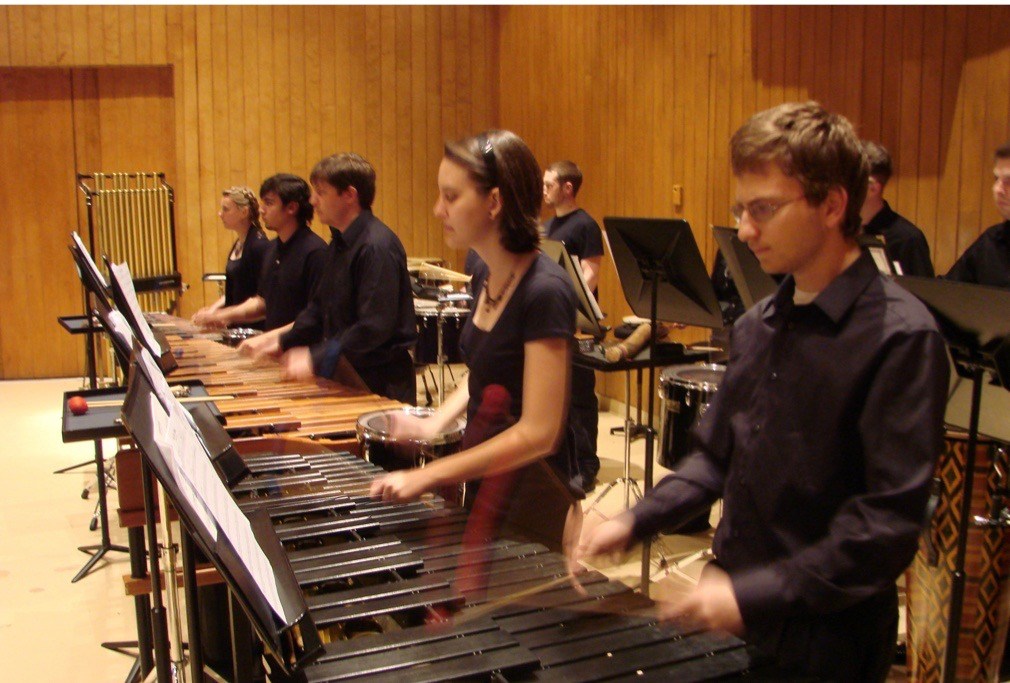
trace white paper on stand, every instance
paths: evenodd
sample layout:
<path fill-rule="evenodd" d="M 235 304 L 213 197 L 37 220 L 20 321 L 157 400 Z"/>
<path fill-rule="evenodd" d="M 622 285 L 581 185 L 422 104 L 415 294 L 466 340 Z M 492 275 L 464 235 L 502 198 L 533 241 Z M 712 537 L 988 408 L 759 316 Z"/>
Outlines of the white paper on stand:
<path fill-rule="evenodd" d="M 165 353 L 155 338 L 153 332 L 145 318 L 136 295 L 131 274 L 128 266 L 125 262 L 121 264 L 110 264 L 110 274 L 120 286 L 132 315 L 137 322 L 141 339 L 145 346 L 159 356 Z"/>

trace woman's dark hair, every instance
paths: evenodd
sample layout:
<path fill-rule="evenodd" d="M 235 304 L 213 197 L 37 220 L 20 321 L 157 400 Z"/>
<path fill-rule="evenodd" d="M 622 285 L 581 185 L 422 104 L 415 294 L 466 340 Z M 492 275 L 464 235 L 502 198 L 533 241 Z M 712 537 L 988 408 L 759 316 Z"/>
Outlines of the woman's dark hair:
<path fill-rule="evenodd" d="M 444 145 L 444 156 L 466 169 L 469 177 L 486 193 L 498 186 L 502 201 L 501 242 L 505 249 L 514 253 L 526 253 L 537 249 L 540 239 L 538 226 L 542 197 L 542 172 L 532 152 L 522 139 L 510 131 L 490 130 L 478 135 Z"/>

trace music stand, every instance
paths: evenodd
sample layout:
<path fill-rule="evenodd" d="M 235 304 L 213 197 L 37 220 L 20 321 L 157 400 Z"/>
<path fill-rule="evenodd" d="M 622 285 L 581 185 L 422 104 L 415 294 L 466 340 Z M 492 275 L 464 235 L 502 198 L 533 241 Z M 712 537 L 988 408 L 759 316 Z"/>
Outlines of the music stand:
<path fill-rule="evenodd" d="M 137 297 L 132 276 L 127 263 L 113 265 L 107 257 L 103 257 L 110 275 L 110 279 L 112 298 L 117 308 L 127 320 L 136 337 L 157 360 L 162 371 L 167 374 L 179 366 L 163 333 L 153 331 L 145 319 Z"/>
<path fill-rule="evenodd" d="M 554 240 L 545 239 L 541 241 L 540 248 L 542 252 L 565 269 L 571 279 L 578 299 L 577 318 L 577 326 L 579 330 L 592 335 L 595 339 L 601 340 L 605 333 L 599 322 L 605 317 L 590 289 L 582 271 L 566 248 L 563 242 Z"/>
<path fill-rule="evenodd" d="M 726 262 L 744 306 L 749 309 L 757 302 L 774 293 L 778 286 L 774 279 L 761 268 L 760 263 L 746 244 L 739 239 L 737 229 L 723 226 L 712 226 L 713 235 Z"/>
<path fill-rule="evenodd" d="M 605 236 L 626 299 L 635 314 L 650 320 L 652 327 L 650 346 L 655 350 L 657 338 L 657 323 L 658 319 L 714 329 L 723 328 L 721 312 L 712 284 L 689 224 L 682 219 L 663 219 L 604 217 Z M 655 365 L 650 363 L 648 370 L 648 402 L 644 480 L 646 493 L 652 488 L 655 432 L 654 421 Z M 651 540 L 647 539 L 643 545 L 642 575 L 641 580 L 642 590 L 648 595 Z"/>
<path fill-rule="evenodd" d="M 134 348 L 127 396 L 123 408 L 123 422 L 141 451 L 146 520 L 150 553 L 157 680 L 170 680 L 167 620 L 161 601 L 153 493 L 150 486 L 150 472 L 156 476 L 162 491 L 160 514 L 166 532 L 170 527 L 165 498 L 170 499 L 188 536 L 215 566 L 254 627 L 279 673 L 290 677 L 319 654 L 323 647 L 294 574 L 268 516 L 260 511 L 244 515 L 216 470 L 193 471 L 191 466 L 212 457 L 201 428 L 183 423 L 181 429 L 200 444 L 199 452 L 187 463 L 185 450 L 176 439 L 166 453 L 167 435 L 181 432 L 166 431 L 162 425 L 172 409 L 164 401 L 174 402 L 177 416 L 182 409 L 165 391 L 166 384 L 155 363 L 138 342 Z M 192 626 L 198 618 L 190 595 L 186 595 L 190 629 L 190 658 L 194 680 L 201 680 L 198 634 Z M 195 573 L 184 552 L 184 569 L 188 588 L 195 588 Z M 181 633 L 177 633 L 171 657 L 178 667 L 180 661 Z M 169 591 L 169 610 L 173 609 L 173 600 Z M 173 577 L 175 572 L 165 571 L 166 577 Z M 174 587 L 174 581 L 169 578 L 168 587 Z M 173 555 L 171 544 L 165 549 Z"/>
<path fill-rule="evenodd" d="M 957 654 L 965 589 L 965 567 L 977 444 L 978 440 L 983 388 L 986 373 L 992 373 L 997 384 L 1006 390 L 1010 385 L 1010 292 L 999 288 L 913 276 L 898 276 L 895 281 L 925 303 L 935 318 L 942 334 L 948 343 L 952 359 L 959 377 L 971 379 L 971 397 L 966 406 L 962 392 L 957 403 L 952 404 L 951 399 L 959 396 L 957 380 L 948 399 L 947 420 L 958 426 L 967 425 L 968 440 L 957 547 L 951 579 L 951 598 L 944 667 L 944 681 L 953 681 L 956 673 Z"/>

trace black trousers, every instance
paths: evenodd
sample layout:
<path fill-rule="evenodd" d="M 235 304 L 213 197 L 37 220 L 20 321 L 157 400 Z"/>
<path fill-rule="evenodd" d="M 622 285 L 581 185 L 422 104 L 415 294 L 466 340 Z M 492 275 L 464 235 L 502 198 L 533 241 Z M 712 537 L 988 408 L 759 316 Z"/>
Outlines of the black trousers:
<path fill-rule="evenodd" d="M 416 405 L 416 378 L 412 359 L 407 351 L 403 349 L 402 354 L 397 353 L 392 360 L 381 365 L 355 368 L 361 378 L 373 393 L 411 405 Z"/>
<path fill-rule="evenodd" d="M 837 613 L 797 616 L 774 623 L 750 625 L 743 639 L 755 645 L 761 654 L 770 657 L 783 674 L 814 677 L 818 680 L 868 683 L 885 681 L 893 662 L 897 636 L 898 616 L 896 587 Z"/>
<path fill-rule="evenodd" d="M 600 467 L 600 461 L 597 453 L 599 406 L 595 391 L 595 372 L 591 369 L 575 366 L 572 370 L 572 383 L 570 407 L 570 421 L 577 433 L 575 445 L 580 472 L 586 480 L 596 478 Z"/>

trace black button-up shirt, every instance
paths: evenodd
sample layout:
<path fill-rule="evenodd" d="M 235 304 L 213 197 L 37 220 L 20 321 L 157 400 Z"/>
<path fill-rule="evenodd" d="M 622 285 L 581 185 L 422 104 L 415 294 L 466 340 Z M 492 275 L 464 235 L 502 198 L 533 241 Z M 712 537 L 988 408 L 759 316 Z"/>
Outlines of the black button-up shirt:
<path fill-rule="evenodd" d="M 271 330 L 292 323 L 307 304 L 320 279 L 325 261 L 326 242 L 306 226 L 302 226 L 295 231 L 287 241 L 282 243 L 277 237 L 273 239 L 265 255 L 263 271 L 259 284 L 259 295 L 264 299 L 266 306 L 264 329 Z"/>
<path fill-rule="evenodd" d="M 318 289 L 308 305 L 298 317 L 293 328 L 281 338 L 282 348 L 286 350 L 295 346 L 310 346 L 315 374 L 331 378 L 341 353 L 358 372 L 389 366 L 392 371 L 400 372 L 409 349 L 414 346 L 417 334 L 412 294 L 404 249 L 397 235 L 369 211 L 364 210 L 343 233 L 333 228 L 330 247 L 326 251 L 325 269 Z M 408 360 L 407 373 L 414 376 Z"/>
<path fill-rule="evenodd" d="M 1006 288 L 1010 288 L 1010 220 L 988 228 L 960 257 L 947 274 L 945 278 L 964 282 Z"/>
<path fill-rule="evenodd" d="M 934 271 L 931 260 L 929 247 L 926 238 L 920 229 L 892 209 L 885 200 L 884 205 L 870 221 L 863 228 L 864 232 L 870 235 L 883 237 L 885 244 L 885 251 L 889 260 L 900 264 L 903 275 L 934 277 Z"/>
<path fill-rule="evenodd" d="M 944 406 L 949 372 L 945 344 L 925 306 L 890 279 L 880 275 L 866 253 L 840 275 L 809 305 L 793 305 L 794 281 L 788 276 L 775 294 L 754 306 L 732 328 L 731 356 L 719 391 L 695 430 L 698 448 L 676 473 L 662 480 L 633 511 L 635 537 L 652 535 L 672 519 L 685 520 L 720 496 L 724 497 L 724 512 L 712 547 L 720 564 L 729 572 L 750 642 L 776 653 L 783 647 L 811 647 L 781 635 L 790 616 L 831 629 L 832 617 L 823 618 L 894 590 L 894 582 L 914 556 L 935 463 L 942 447 Z M 796 635 L 795 622 L 785 632 Z"/>

